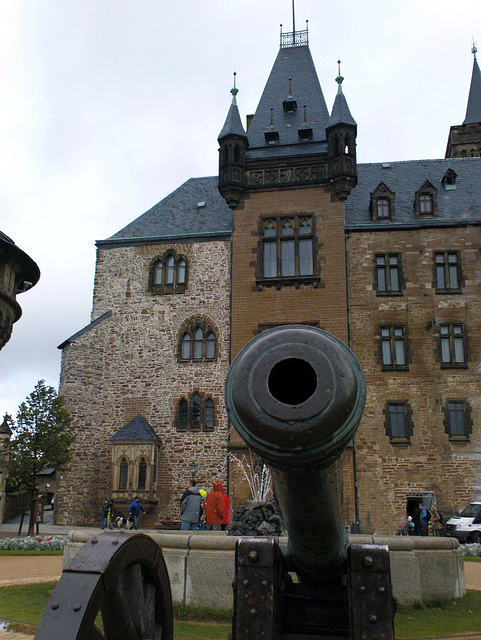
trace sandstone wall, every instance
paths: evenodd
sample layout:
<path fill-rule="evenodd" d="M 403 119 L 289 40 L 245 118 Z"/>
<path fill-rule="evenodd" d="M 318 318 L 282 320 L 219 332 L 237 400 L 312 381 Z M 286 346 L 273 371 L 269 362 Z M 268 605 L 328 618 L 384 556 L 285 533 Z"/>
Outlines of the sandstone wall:
<path fill-rule="evenodd" d="M 357 459 L 362 532 L 393 533 L 404 523 L 407 495 L 435 490 L 439 509 L 446 519 L 473 498 L 480 484 L 481 390 L 479 366 L 481 343 L 481 289 L 480 248 L 481 232 L 477 226 L 468 228 L 352 233 L 348 242 L 350 280 L 349 284 L 352 331 L 352 346 L 366 375 L 368 394 L 366 409 L 357 435 Z M 408 371 L 383 371 L 379 335 L 380 324 L 398 323 L 407 326 L 410 358 Z M 439 323 L 462 322 L 467 332 L 468 344 L 467 368 L 441 368 L 439 345 Z M 375 288 L 375 254 L 383 252 L 398 252 L 401 256 L 405 288 L 401 296 L 377 296 Z M 434 251 L 456 249 L 460 251 L 463 279 L 460 293 L 436 294 L 434 279 Z M 473 425 L 469 440 L 452 440 L 445 431 L 443 408 L 448 397 L 466 399 L 471 408 Z M 385 409 L 387 402 L 408 402 L 412 410 L 414 429 L 409 443 L 391 443 L 385 429 Z"/>

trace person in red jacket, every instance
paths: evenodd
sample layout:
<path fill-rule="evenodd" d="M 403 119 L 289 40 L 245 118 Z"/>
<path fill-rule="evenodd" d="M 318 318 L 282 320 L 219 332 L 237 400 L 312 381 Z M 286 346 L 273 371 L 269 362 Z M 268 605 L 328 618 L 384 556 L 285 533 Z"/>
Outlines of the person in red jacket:
<path fill-rule="evenodd" d="M 206 530 L 219 530 L 223 522 L 225 510 L 224 501 L 224 497 L 222 493 L 222 485 L 220 481 L 214 479 L 213 486 L 213 490 L 207 494 L 204 504 L 206 523 Z"/>
<path fill-rule="evenodd" d="M 224 499 L 224 515 L 223 520 L 221 524 L 221 530 L 227 530 L 229 522 L 230 508 L 230 499 L 225 492 L 222 483 L 218 483 L 220 484 L 220 489 Z"/>

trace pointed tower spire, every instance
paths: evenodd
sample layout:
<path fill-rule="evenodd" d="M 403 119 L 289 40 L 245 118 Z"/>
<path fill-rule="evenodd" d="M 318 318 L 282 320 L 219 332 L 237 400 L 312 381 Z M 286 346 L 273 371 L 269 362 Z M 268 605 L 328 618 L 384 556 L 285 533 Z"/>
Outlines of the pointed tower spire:
<path fill-rule="evenodd" d="M 236 85 L 236 73 L 234 70 L 234 85 L 231 90 L 232 100 L 224 125 L 218 137 L 219 147 L 219 172 L 218 187 L 221 194 L 231 208 L 235 208 L 239 202 L 240 196 L 245 187 L 245 156 L 248 145 L 248 139 L 240 117 L 236 99 L 238 92 Z"/>
<path fill-rule="evenodd" d="M 472 157 L 481 155 L 481 73 L 476 56 L 477 52 L 476 44 L 473 40 L 471 52 L 473 55 L 473 67 L 465 119 L 461 125 L 451 126 L 445 156 L 446 158 L 455 157 Z"/>
<path fill-rule="evenodd" d="M 344 79 L 341 74 L 340 67 L 342 61 L 338 60 L 338 75 L 336 79 L 338 90 L 331 114 L 326 125 L 326 133 L 328 145 L 328 172 L 329 180 L 333 186 L 336 193 L 340 200 L 345 200 L 357 182 L 356 145 L 357 125 L 350 112 L 347 101 L 342 90 L 342 83 Z"/>
<path fill-rule="evenodd" d="M 465 120 L 462 124 L 481 123 L 481 73 L 476 56 L 477 50 L 476 43 L 473 41 L 472 51 L 474 57 L 471 81 L 467 107 Z"/>

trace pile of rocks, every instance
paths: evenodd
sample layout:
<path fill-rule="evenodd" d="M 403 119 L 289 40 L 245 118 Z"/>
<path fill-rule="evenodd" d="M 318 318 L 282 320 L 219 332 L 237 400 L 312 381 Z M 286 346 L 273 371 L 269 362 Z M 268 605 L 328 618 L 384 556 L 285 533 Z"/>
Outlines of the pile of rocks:
<path fill-rule="evenodd" d="M 285 535 L 285 525 L 281 517 L 277 511 L 275 505 L 272 501 L 261 502 L 252 500 L 248 500 L 242 506 L 237 508 L 233 520 L 230 530 L 229 535 L 242 536 L 278 536 Z"/>

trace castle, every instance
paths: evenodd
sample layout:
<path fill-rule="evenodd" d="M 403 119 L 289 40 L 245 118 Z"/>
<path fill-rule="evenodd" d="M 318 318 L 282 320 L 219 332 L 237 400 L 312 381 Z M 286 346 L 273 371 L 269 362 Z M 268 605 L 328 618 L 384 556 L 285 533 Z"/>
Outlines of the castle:
<path fill-rule="evenodd" d="M 144 527 L 170 527 L 179 522 L 178 502 L 187 478 L 192 476 L 206 487 L 217 477 L 228 487 L 234 506 L 247 496 L 238 466 L 229 462 L 229 452 L 241 456 L 246 446 L 230 428 L 222 395 L 230 361 L 253 336 L 275 326 L 293 323 L 321 327 L 352 347 L 365 373 L 368 392 L 366 408 L 356 437 L 344 454 L 345 520 L 364 532 L 394 533 L 422 495 L 435 497 L 439 509 L 447 515 L 473 498 L 480 484 L 481 405 L 480 401 L 481 301 L 481 75 L 475 54 L 465 122 L 450 129 L 445 159 L 367 164 L 356 163 L 357 125 L 349 109 L 339 73 L 338 92 L 331 110 L 327 108 L 309 48 L 307 30 L 281 34 L 280 49 L 255 113 L 244 127 L 237 105 L 237 87 L 219 136 L 219 176 L 191 179 L 109 239 L 97 241 L 97 258 L 91 323 L 63 342 L 60 392 L 66 398 L 77 432 L 71 469 L 59 479 L 56 499 L 57 523 L 83 524 L 99 520 L 94 508 L 110 495 L 122 509 L 138 494 L 147 511 Z"/>

